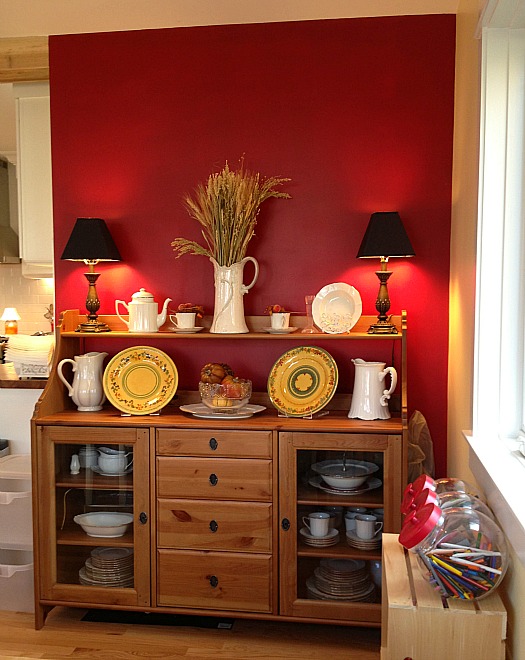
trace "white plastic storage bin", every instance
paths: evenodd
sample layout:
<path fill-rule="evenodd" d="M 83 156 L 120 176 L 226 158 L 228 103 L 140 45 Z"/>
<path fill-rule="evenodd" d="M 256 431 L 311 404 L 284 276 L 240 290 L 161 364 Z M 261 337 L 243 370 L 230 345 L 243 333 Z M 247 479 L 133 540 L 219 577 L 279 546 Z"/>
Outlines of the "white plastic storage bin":
<path fill-rule="evenodd" d="M 33 580 L 34 572 L 33 555 L 32 551 L 0 548 L 0 610 L 27 612 L 34 612 Z"/>
<path fill-rule="evenodd" d="M 32 512 L 30 456 L 23 454 L 18 455 L 9 455 L 0 459 L 0 548 L 9 548 L 31 550 L 33 545 L 32 532 Z"/>

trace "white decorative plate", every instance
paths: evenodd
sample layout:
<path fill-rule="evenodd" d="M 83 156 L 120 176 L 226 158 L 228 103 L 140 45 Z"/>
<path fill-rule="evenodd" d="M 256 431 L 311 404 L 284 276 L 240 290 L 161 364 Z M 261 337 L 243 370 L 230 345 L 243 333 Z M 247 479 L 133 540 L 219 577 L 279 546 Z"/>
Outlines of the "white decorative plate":
<path fill-rule="evenodd" d="M 259 412 L 265 410 L 266 406 L 248 404 L 235 412 L 222 412 L 219 410 L 216 411 L 209 408 L 206 404 L 200 403 L 179 406 L 181 411 L 191 413 L 195 417 L 203 419 L 225 419 L 227 420 L 248 418 Z M 228 407 L 222 410 L 228 411 Z"/>
<path fill-rule="evenodd" d="M 187 328 L 174 328 L 169 331 L 172 331 L 176 333 L 188 334 L 192 334 L 197 333 L 203 330 L 205 328 L 202 326 L 193 326 L 195 327 Z"/>
<path fill-rule="evenodd" d="M 269 334 L 290 334 L 295 332 L 298 328 L 294 327 L 283 328 L 281 329 L 277 329 L 270 327 L 266 327 L 262 329 Z"/>
<path fill-rule="evenodd" d="M 95 472 L 95 473 L 103 476 L 114 477 L 121 477 L 126 475 L 132 473 L 133 469 L 133 467 L 131 467 L 126 470 L 122 472 L 116 473 L 108 473 L 103 471 L 97 466 L 90 466 L 91 471 Z"/>
<path fill-rule="evenodd" d="M 362 312 L 362 302 L 359 292 L 352 286 L 341 282 L 325 285 L 318 293 L 314 299 L 312 306 L 312 313 L 315 324 L 324 332 L 332 334 L 338 334 L 349 332 L 356 323 L 360 317 Z"/>

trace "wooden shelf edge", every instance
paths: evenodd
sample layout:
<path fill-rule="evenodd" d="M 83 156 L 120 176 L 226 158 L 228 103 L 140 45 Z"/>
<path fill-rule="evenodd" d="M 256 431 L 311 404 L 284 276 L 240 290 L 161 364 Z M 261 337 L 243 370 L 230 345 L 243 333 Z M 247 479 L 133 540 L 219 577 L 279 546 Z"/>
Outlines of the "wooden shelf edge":
<path fill-rule="evenodd" d="M 400 331 L 396 334 L 388 335 L 367 334 L 368 327 L 377 320 L 375 316 L 365 315 L 361 316 L 350 332 L 338 334 L 325 333 L 321 331 L 314 334 L 304 334 L 300 331 L 307 326 L 307 316 L 293 315 L 290 326 L 297 328 L 297 332 L 286 334 L 270 334 L 263 329 L 269 326 L 269 317 L 264 315 L 256 316 L 246 316 L 245 319 L 249 333 L 209 333 L 213 320 L 213 316 L 204 316 L 201 323 L 204 330 L 197 333 L 177 333 L 169 321 L 156 333 L 137 333 L 129 332 L 125 323 L 117 315 L 99 315 L 99 320 L 109 326 L 111 332 L 101 333 L 89 333 L 76 331 L 80 322 L 84 320 L 84 315 L 77 310 L 68 310 L 62 313 L 60 325 L 62 337 L 90 338 L 97 337 L 136 339 L 138 344 L 141 339 L 190 339 L 194 340 L 211 339 L 247 339 L 284 340 L 301 341 L 306 343 L 323 340 L 380 340 L 391 339 L 398 342 L 403 338 L 404 316 L 393 316 L 392 321 Z"/>
<path fill-rule="evenodd" d="M 27 37 L 8 37 L 0 38 L 0 83 L 7 83 L 28 82 L 49 80 L 49 67 L 48 36 L 29 36 Z"/>

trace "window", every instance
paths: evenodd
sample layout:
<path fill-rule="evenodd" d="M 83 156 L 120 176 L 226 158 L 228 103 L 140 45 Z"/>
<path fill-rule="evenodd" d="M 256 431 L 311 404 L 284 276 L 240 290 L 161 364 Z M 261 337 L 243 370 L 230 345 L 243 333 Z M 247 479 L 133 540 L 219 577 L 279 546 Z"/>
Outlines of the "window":
<path fill-rule="evenodd" d="M 479 197 L 476 356 L 474 406 L 474 434 L 488 434 L 492 437 L 516 439 L 523 429 L 524 403 L 523 373 L 524 355 L 524 277 L 525 257 L 523 188 L 524 184 L 525 60 L 525 30 L 487 29 L 483 35 L 483 64 L 480 169 L 480 193 Z"/>
<path fill-rule="evenodd" d="M 522 495 L 522 485 L 525 479 L 525 461 L 516 449 L 525 437 L 525 206 L 523 189 L 525 184 L 525 28 L 483 28 L 482 39 L 482 87 L 477 272 L 477 289 L 474 387 L 473 434 L 468 440 L 471 447 L 471 467 L 517 554 L 525 565 L 525 508 Z"/>

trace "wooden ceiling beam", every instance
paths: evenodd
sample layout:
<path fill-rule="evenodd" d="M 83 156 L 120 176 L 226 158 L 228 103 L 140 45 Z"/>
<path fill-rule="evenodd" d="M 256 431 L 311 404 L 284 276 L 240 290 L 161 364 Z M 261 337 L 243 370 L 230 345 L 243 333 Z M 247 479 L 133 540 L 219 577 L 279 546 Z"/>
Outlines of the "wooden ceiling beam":
<path fill-rule="evenodd" d="M 48 36 L 33 36 L 31 37 L 12 37 L 0 38 L 0 83 L 9 83 L 49 80 L 49 63 Z"/>

